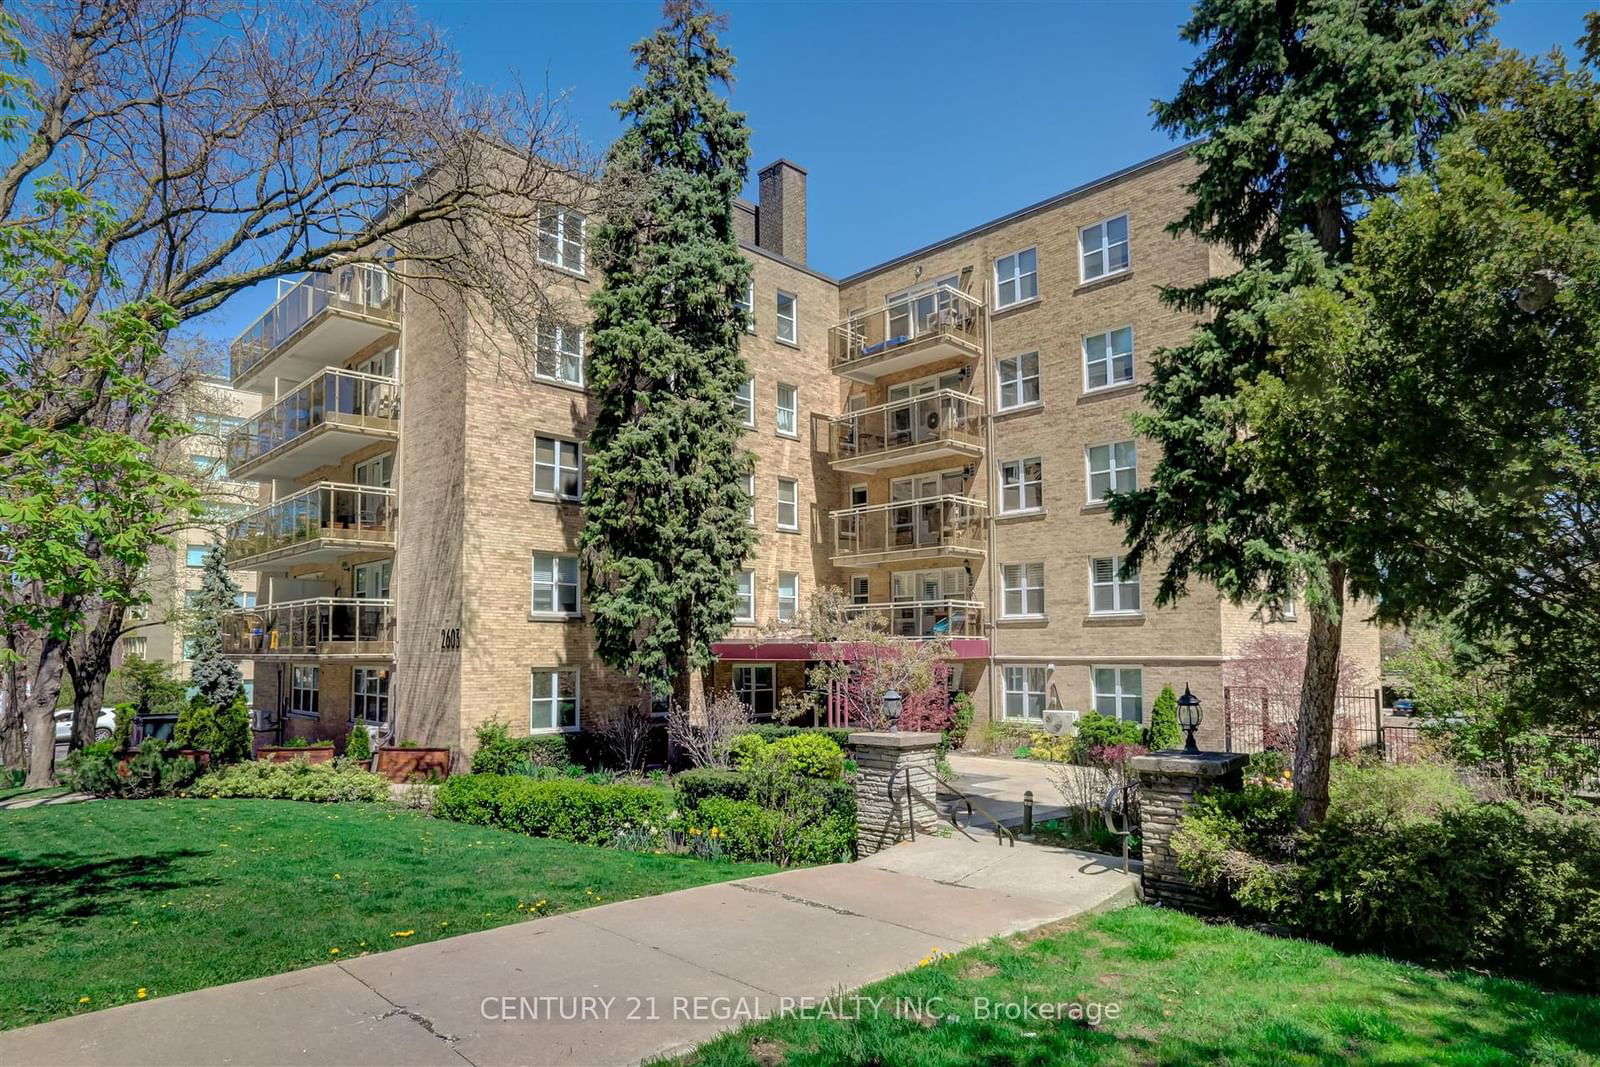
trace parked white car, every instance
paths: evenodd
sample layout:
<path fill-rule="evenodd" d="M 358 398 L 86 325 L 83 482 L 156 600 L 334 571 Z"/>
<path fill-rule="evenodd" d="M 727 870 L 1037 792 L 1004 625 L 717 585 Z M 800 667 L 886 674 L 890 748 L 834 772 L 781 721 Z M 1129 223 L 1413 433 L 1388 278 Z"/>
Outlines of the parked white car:
<path fill-rule="evenodd" d="M 115 714 L 113 708 L 103 706 L 96 721 L 93 740 L 99 742 L 111 739 L 115 730 Z M 57 744 L 65 744 L 70 740 L 72 725 L 73 708 L 63 708 L 56 711 L 54 715 L 55 740 Z"/>

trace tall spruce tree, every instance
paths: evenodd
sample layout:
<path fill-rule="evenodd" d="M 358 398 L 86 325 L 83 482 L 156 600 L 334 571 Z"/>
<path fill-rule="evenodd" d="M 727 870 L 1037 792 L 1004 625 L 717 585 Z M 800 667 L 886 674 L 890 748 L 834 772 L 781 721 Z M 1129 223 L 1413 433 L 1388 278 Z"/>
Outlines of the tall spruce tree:
<path fill-rule="evenodd" d="M 1234 274 L 1162 293 L 1169 305 L 1205 318 L 1186 344 L 1153 354 L 1146 412 L 1134 417 L 1135 429 L 1160 447 L 1148 486 L 1112 499 L 1112 514 L 1127 527 L 1128 569 L 1158 560 L 1164 565 L 1156 600 L 1161 605 L 1183 596 L 1191 577 L 1206 580 L 1234 602 L 1272 605 L 1302 591 L 1311 617 L 1299 712 L 1294 769 L 1302 822 L 1319 821 L 1325 815 L 1344 603 L 1348 596 L 1374 596 L 1368 569 L 1350 572 L 1337 509 L 1284 506 L 1283 486 L 1314 497 L 1316 479 L 1266 469 L 1295 458 L 1261 451 L 1250 425 L 1251 391 L 1266 379 L 1294 379 L 1300 369 L 1285 363 L 1268 327 L 1271 308 L 1292 290 L 1333 285 L 1350 255 L 1353 224 L 1364 203 L 1390 194 L 1396 176 L 1427 162 L 1432 146 L 1473 94 L 1481 68 L 1472 55 L 1491 23 L 1486 4 L 1470 0 L 1200 0 L 1181 34 L 1203 49 L 1174 98 L 1154 105 L 1157 128 L 1199 142 L 1192 151 L 1201 171 L 1188 188 L 1193 204 L 1172 229 L 1220 245 L 1242 265 Z"/>
<path fill-rule="evenodd" d="M 732 202 L 748 177 L 748 128 L 719 91 L 730 85 L 734 59 L 715 37 L 724 21 L 698 0 L 668 0 L 661 29 L 631 49 L 642 80 L 616 108 L 630 125 L 608 154 L 608 208 L 594 229 L 594 260 L 605 280 L 593 296 L 589 378 L 600 405 L 588 447 L 581 545 L 587 570 L 588 604 L 601 659 L 638 677 L 657 697 L 680 691 L 696 716 L 703 707 L 702 671 L 711 663 L 711 642 L 725 634 L 735 613 L 738 573 L 754 544 L 743 480 L 753 467 L 734 408 L 737 390 L 749 375 L 739 349 L 748 318 L 739 303 L 752 271 L 737 247 Z"/>
<path fill-rule="evenodd" d="M 185 638 L 192 646 L 191 680 L 204 704 L 226 711 L 244 695 L 244 682 L 238 665 L 222 655 L 222 619 L 224 614 L 238 606 L 241 590 L 228 572 L 220 543 L 214 543 L 204 556 L 201 588 L 187 613 Z"/>

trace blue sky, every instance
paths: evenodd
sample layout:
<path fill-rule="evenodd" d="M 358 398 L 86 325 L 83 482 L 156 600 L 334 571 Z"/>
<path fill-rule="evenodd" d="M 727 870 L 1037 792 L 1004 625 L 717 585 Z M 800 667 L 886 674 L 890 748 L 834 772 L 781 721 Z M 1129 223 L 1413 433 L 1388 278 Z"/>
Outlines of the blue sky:
<path fill-rule="evenodd" d="M 736 0 L 721 5 L 731 18 L 724 39 L 739 60 L 732 100 L 752 125 L 754 167 L 784 156 L 808 169 L 810 265 L 840 277 L 1161 152 L 1171 143 L 1150 126 L 1149 103 L 1174 91 L 1194 53 L 1177 35 L 1190 5 L 1166 0 L 1079 0 L 1075 2 L 791 2 Z M 509 0 L 422 0 L 420 14 L 448 32 L 467 80 L 494 86 L 518 77 L 530 91 L 547 85 L 569 93 L 569 111 L 590 143 L 603 148 L 619 130 L 609 106 L 635 82 L 627 47 L 655 27 L 661 10 L 656 2 L 516 2 Z M 1508 45 L 1538 53 L 1558 44 L 1570 51 L 1590 3 L 1580 0 L 1519 0 L 1502 9 L 1498 34 Z M 262 309 L 254 293 L 242 294 L 220 312 L 230 325 L 244 326 Z"/>

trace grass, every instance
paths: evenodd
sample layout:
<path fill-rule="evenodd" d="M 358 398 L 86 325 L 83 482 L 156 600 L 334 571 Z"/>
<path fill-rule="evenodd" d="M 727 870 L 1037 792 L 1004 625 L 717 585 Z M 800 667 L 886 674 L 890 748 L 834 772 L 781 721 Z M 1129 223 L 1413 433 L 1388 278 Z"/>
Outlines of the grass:
<path fill-rule="evenodd" d="M 861 995 L 888 998 L 877 1015 L 865 1007 L 851 1020 L 789 1017 L 760 1022 L 710 1042 L 688 1059 L 705 1067 L 846 1064 L 1011 1065 L 1195 1063 L 1262 1064 L 1591 1064 L 1600 1062 L 1600 998 L 1546 993 L 1528 984 L 1461 973 L 1440 973 L 1370 955 L 1346 955 L 1310 942 L 1280 939 L 1225 925 L 1209 925 L 1179 913 L 1140 906 L 1015 937 L 957 954 L 866 988 Z M 1074 1003 L 1066 1021 L 977 1019 L 974 997 L 992 1002 Z M 1097 1026 L 1088 1022 L 1092 1004 L 1101 1011 Z"/>
<path fill-rule="evenodd" d="M 582 846 L 438 820 L 386 805 L 318 805 L 284 801 L 171 799 L 140 801 L 108 800 L 0 813 L 0 1030 L 136 1000 L 141 989 L 151 998 L 285 971 L 599 904 L 774 871 L 772 865 L 716 863 L 681 856 L 642 854 Z"/>

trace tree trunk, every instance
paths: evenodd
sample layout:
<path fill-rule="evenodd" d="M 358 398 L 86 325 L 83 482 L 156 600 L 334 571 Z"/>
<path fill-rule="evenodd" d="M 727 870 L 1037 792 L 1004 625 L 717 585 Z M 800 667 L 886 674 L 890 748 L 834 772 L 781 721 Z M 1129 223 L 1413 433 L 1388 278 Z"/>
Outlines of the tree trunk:
<path fill-rule="evenodd" d="M 5 668 L 3 691 L 0 695 L 0 767 L 22 767 L 26 760 L 25 738 L 22 724 L 25 711 L 23 698 L 23 667 L 26 662 L 23 645 L 17 630 L 13 629 L 6 634 L 6 648 L 10 661 Z"/>
<path fill-rule="evenodd" d="M 69 645 L 66 666 L 74 687 L 74 712 L 69 751 L 76 751 L 93 742 L 98 718 L 112 662 L 116 641 L 122 632 L 125 613 L 123 606 L 106 604 L 96 613 L 92 623 L 75 634 Z"/>
<path fill-rule="evenodd" d="M 1329 778 L 1341 648 L 1344 571 L 1341 564 L 1333 563 L 1328 566 L 1332 607 L 1314 601 L 1310 606 L 1310 624 L 1297 724 L 1293 772 L 1295 793 L 1299 802 L 1297 819 L 1300 826 L 1307 827 L 1321 822 L 1327 814 Z"/>
<path fill-rule="evenodd" d="M 708 721 L 707 707 L 701 668 L 690 666 L 687 671 L 687 696 L 690 721 L 698 725 L 705 726 Z"/>
<path fill-rule="evenodd" d="M 44 787 L 54 784 L 55 739 L 53 714 L 60 691 L 65 664 L 65 642 L 52 637 L 46 637 L 40 642 L 38 658 L 32 674 L 32 690 L 24 704 L 28 734 L 28 772 L 25 784 L 29 787 Z"/>

